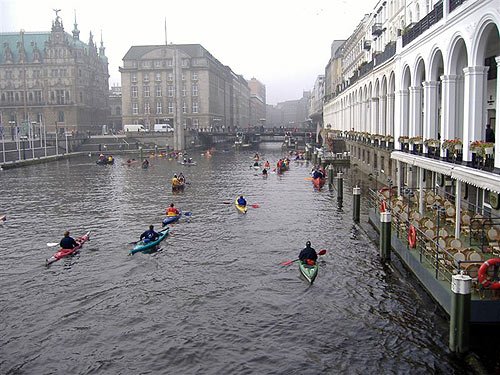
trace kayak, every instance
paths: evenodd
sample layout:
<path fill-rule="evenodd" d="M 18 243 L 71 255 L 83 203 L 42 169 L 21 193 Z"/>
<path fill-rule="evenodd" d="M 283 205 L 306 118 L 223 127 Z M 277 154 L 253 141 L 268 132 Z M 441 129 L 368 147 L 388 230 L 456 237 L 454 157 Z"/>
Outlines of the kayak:
<path fill-rule="evenodd" d="M 159 237 L 157 240 L 153 241 L 146 242 L 142 241 L 143 240 L 137 242 L 136 246 L 131 250 L 130 249 L 130 254 L 132 255 L 138 252 L 146 252 L 154 250 L 160 243 L 162 241 L 168 236 L 169 232 L 169 227 L 167 227 L 158 232 L 159 233 Z"/>
<path fill-rule="evenodd" d="M 235 201 L 235 206 L 237 210 L 241 213 L 246 213 L 247 211 L 247 206 L 243 206 L 238 204 L 238 197 Z"/>
<path fill-rule="evenodd" d="M 62 249 L 62 248 L 51 256 L 50 258 L 46 259 L 46 266 L 49 266 L 50 264 L 59 260 L 62 258 L 75 254 L 77 252 L 83 247 L 84 243 L 90 240 L 90 235 L 91 231 L 88 231 L 86 234 L 76 239 L 78 246 L 77 246 L 72 249 Z"/>
<path fill-rule="evenodd" d="M 2 222 L 6 221 L 6 215 L 1 215 L 0 218 L 0 222 Z"/>
<path fill-rule="evenodd" d="M 318 267 L 317 263 L 313 265 L 309 265 L 301 261 L 299 261 L 299 269 L 301 274 L 305 277 L 308 282 L 312 284 L 314 281 L 317 275 L 318 271 Z"/>
<path fill-rule="evenodd" d="M 180 218 L 182 214 L 181 212 L 179 215 L 166 216 L 163 220 L 162 223 L 163 226 L 165 226 L 169 224 L 175 223 L 175 222 L 179 221 Z"/>

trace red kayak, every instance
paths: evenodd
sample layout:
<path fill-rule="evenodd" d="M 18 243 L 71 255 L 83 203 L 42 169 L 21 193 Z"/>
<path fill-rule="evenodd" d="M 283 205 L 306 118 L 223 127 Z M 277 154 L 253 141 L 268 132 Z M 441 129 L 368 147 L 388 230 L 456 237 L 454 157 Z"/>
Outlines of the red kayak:
<path fill-rule="evenodd" d="M 77 252 L 83 247 L 84 243 L 90 240 L 90 235 L 91 231 L 88 231 L 86 234 L 76 239 L 76 241 L 78 245 L 72 249 L 62 249 L 62 248 L 51 256 L 50 258 L 46 259 L 46 266 L 49 266 L 50 264 L 59 260 L 62 258 L 69 256 L 76 253 Z"/>

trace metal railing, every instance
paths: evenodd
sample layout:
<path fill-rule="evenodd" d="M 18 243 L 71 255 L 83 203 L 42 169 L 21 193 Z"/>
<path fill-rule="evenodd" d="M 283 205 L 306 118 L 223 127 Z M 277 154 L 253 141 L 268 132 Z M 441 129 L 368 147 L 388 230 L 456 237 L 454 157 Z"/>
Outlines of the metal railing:
<path fill-rule="evenodd" d="M 443 6 L 442 2 L 437 4 L 432 11 L 431 11 L 404 34 L 402 40 L 402 46 L 404 47 L 422 34 L 427 30 L 433 25 L 443 18 Z"/>

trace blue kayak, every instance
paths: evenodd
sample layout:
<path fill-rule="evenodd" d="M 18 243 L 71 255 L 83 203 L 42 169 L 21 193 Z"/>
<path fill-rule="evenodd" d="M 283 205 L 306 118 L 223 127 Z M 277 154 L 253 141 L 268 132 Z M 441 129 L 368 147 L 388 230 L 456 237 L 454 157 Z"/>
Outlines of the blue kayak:
<path fill-rule="evenodd" d="M 166 216 L 162 221 L 162 225 L 165 226 L 169 224 L 175 223 L 175 222 L 179 221 L 179 220 L 182 215 L 182 213 L 178 214 L 180 215 Z"/>
<path fill-rule="evenodd" d="M 156 248 L 160 243 L 162 241 L 168 236 L 169 232 L 169 227 L 167 227 L 158 232 L 159 233 L 159 237 L 157 240 L 153 241 L 144 242 L 143 240 L 137 242 L 136 246 L 131 250 L 130 249 L 130 254 L 132 255 L 138 252 L 148 252 L 156 249 Z"/>

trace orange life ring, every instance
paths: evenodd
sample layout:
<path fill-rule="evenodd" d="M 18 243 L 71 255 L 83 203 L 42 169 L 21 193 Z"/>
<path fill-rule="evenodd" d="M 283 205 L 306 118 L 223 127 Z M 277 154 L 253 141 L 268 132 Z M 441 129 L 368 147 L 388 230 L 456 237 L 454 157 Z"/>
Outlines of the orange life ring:
<path fill-rule="evenodd" d="M 500 258 L 493 258 L 484 262 L 481 266 L 478 271 L 478 280 L 481 285 L 485 288 L 497 290 L 500 289 L 500 281 L 496 281 L 494 282 L 489 279 L 487 274 L 488 272 L 488 268 L 492 266 L 496 266 L 499 267 L 500 265 Z"/>
<path fill-rule="evenodd" d="M 382 212 L 386 212 L 387 210 L 386 201 L 384 200 L 382 200 L 380 204 L 380 210 L 381 214 Z"/>
<path fill-rule="evenodd" d="M 408 240 L 410 248 L 415 248 L 416 246 L 416 231 L 414 226 L 412 225 L 410 225 L 408 235 Z"/>

